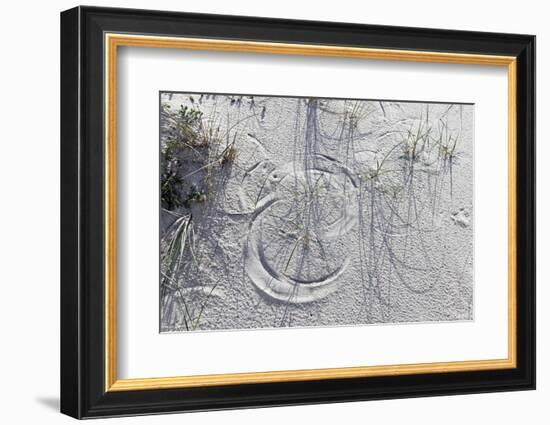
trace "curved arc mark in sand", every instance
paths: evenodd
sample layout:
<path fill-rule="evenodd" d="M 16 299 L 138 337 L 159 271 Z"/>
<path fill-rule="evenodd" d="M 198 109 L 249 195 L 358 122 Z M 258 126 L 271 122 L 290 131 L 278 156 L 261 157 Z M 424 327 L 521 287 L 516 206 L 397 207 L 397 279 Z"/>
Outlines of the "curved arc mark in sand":
<path fill-rule="evenodd" d="M 320 300 L 338 289 L 338 280 L 351 261 L 347 257 L 337 268 L 315 279 L 299 279 L 290 277 L 272 267 L 265 253 L 264 245 L 258 225 L 262 215 L 273 206 L 284 201 L 277 198 L 276 192 L 271 192 L 259 200 L 250 221 L 244 252 L 245 268 L 252 282 L 259 291 L 276 300 L 293 303 L 306 303 Z M 320 236 L 324 239 L 334 239 L 347 233 L 354 227 L 357 221 L 357 215 L 345 205 L 342 212 L 337 219 L 326 227 Z M 349 197 L 353 197 L 357 188 L 353 173 L 343 165 L 331 158 L 322 156 L 322 160 L 327 160 L 337 167 L 338 174 L 351 181 Z M 271 173 L 276 173 L 281 176 L 276 183 L 279 184 L 288 177 L 297 176 L 292 164 L 286 164 Z M 334 174 L 334 169 L 318 165 L 315 169 L 308 170 L 321 173 Z"/>
<path fill-rule="evenodd" d="M 246 243 L 245 252 L 245 268 L 252 282 L 260 291 L 276 300 L 295 303 L 304 303 L 316 301 L 328 295 L 338 288 L 334 284 L 347 267 L 350 260 L 346 258 L 341 266 L 315 280 L 301 280 L 293 279 L 277 271 L 270 265 L 263 248 L 263 243 L 259 233 L 254 231 L 257 221 L 253 219 L 250 223 L 249 230 L 249 236 Z M 255 213 L 255 219 L 279 201 L 272 197 L 267 202 L 263 202 L 263 207 Z"/>

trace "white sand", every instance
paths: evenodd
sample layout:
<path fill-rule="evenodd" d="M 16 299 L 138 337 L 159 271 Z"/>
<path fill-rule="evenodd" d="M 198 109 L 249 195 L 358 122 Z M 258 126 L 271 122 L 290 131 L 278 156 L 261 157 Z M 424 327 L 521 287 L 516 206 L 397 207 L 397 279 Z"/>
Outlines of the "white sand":
<path fill-rule="evenodd" d="M 162 101 L 176 111 L 182 104 L 202 110 L 204 125 L 224 135 L 209 146 L 211 157 L 218 158 L 228 144 L 234 143 L 236 154 L 229 162 L 212 166 L 205 201 L 175 211 L 180 214 L 192 214 L 193 250 L 185 254 L 176 280 L 181 289 L 168 297 L 163 308 L 162 331 L 229 329 L 293 326 L 330 326 L 396 322 L 471 320 L 473 307 L 473 157 L 473 105 L 463 105 L 327 100 L 309 102 L 305 99 L 257 97 L 231 101 L 228 96 L 203 97 L 199 105 L 199 95 L 176 94 L 163 94 Z M 194 185 L 200 186 L 206 177 L 193 173 Z M 181 175 L 188 176 L 186 165 L 183 161 Z M 165 225 L 173 221 L 164 214 Z"/>

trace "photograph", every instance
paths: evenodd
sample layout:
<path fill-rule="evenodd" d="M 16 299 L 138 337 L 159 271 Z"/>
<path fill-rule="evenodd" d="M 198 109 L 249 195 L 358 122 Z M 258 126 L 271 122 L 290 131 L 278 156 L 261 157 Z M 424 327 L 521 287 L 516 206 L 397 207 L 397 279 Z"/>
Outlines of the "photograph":
<path fill-rule="evenodd" d="M 529 27 L 526 11 L 499 9 L 499 20 L 490 19 L 496 8 L 461 7 L 454 11 L 403 2 L 402 7 L 378 5 L 361 17 L 360 8 L 333 4 L 331 13 L 288 1 L 286 12 L 272 14 L 224 3 L 208 9 L 201 3 L 180 11 L 159 3 L 158 10 L 97 6 L 64 6 L 55 35 L 55 50 L 59 52 L 60 117 L 46 120 L 60 126 L 59 166 L 45 159 L 42 137 L 36 139 L 37 150 L 20 141 L 21 128 L 45 129 L 42 111 L 29 119 L 29 101 L 50 98 L 51 78 L 33 86 L 32 94 L 21 96 L 20 85 L 13 84 L 18 127 L 9 144 L 30 152 L 10 154 L 14 174 L 6 182 L 25 196 L 13 213 L 33 215 L 42 204 L 31 157 L 60 174 L 60 261 L 46 261 L 60 269 L 60 291 L 54 291 L 57 304 L 59 411 L 73 418 L 82 419 L 336 403 L 349 410 L 350 402 L 372 401 L 357 417 L 396 423 L 425 417 L 426 405 L 418 400 L 407 409 L 385 409 L 382 400 L 431 398 L 433 418 L 464 423 L 472 411 L 496 412 L 502 423 L 520 423 L 546 393 L 531 392 L 520 405 L 507 393 L 536 389 L 536 304 L 536 89 L 536 34 L 545 32 L 539 13 Z M 53 238 L 24 237 L 17 225 L 19 232 L 12 248 L 27 254 L 18 272 L 32 268 L 41 273 L 43 256 L 31 259 L 30 241 L 49 244 Z M 12 329 L 36 329 L 28 320 L 45 315 L 21 315 L 21 294 L 13 293 L 10 317 L 24 320 Z M 33 49 L 34 63 L 46 63 L 45 49 Z M 51 309 L 52 302 L 39 295 L 34 302 Z M 319 421 L 290 415 L 278 421 Z M 376 13 L 377 7 L 389 7 L 387 17 Z M 17 352 L 36 352 L 30 345 Z M 42 279 L 33 279 L 40 292 Z M 43 346 L 33 337 L 28 344 Z"/>
<path fill-rule="evenodd" d="M 164 91 L 160 93 L 159 147 L 160 151 L 160 331 L 165 332 L 335 326 L 473 320 L 473 267 L 474 109 L 473 104 L 274 96 L 242 94 L 190 93 Z"/>

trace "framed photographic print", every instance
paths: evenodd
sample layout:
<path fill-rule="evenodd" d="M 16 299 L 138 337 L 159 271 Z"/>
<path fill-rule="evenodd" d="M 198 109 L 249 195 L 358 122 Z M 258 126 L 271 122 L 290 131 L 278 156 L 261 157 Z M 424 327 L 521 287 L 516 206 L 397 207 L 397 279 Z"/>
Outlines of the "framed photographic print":
<path fill-rule="evenodd" d="M 119 9 L 79 7 L 61 13 L 61 191 L 62 195 L 61 360 L 61 412 L 79 418 L 531 389 L 535 388 L 535 36 Z"/>

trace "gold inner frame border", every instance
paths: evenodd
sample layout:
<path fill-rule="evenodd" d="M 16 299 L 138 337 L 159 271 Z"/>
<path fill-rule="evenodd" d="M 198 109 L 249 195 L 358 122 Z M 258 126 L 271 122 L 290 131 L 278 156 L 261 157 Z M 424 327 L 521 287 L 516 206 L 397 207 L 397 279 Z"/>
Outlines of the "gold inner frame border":
<path fill-rule="evenodd" d="M 105 179 L 104 193 L 105 207 L 105 236 L 104 311 L 105 364 L 104 375 L 105 391 L 128 391 L 264 383 L 404 375 L 427 373 L 442 373 L 507 369 L 515 368 L 517 364 L 516 341 L 517 322 L 516 317 L 517 258 L 516 165 L 517 136 L 516 127 L 516 57 L 504 56 L 352 47 L 213 39 L 190 38 L 104 33 L 105 59 L 104 67 L 105 77 L 105 113 L 104 117 Z M 116 192 L 117 80 L 117 53 L 120 46 L 136 47 L 182 49 L 289 55 L 317 56 L 394 61 L 503 66 L 507 68 L 508 78 L 508 357 L 503 359 L 351 367 L 253 372 L 203 375 L 117 379 L 116 267 L 117 263 L 116 220 L 117 202 Z"/>

